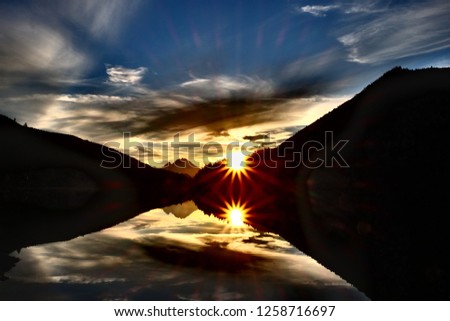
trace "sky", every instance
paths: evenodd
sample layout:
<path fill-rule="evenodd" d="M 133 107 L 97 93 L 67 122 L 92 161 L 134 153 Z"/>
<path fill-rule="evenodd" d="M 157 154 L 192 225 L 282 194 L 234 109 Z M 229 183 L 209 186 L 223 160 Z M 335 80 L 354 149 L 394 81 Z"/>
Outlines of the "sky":
<path fill-rule="evenodd" d="M 174 154 L 165 155 L 178 132 L 182 141 L 189 141 L 189 135 L 201 143 L 218 142 L 222 147 L 233 141 L 253 141 L 256 147 L 264 144 L 256 137 L 271 136 L 269 142 L 278 143 L 347 100 L 394 66 L 413 68 L 450 66 L 450 3 L 446 0 L 403 1 L 365 0 L 358 1 L 248 0 L 193 0 L 189 1 L 173 0 L 111 0 L 45 1 L 2 1 L 0 5 L 0 113 L 37 128 L 72 134 L 102 144 L 115 142 L 118 149 L 125 150 L 124 133 L 128 133 L 134 143 L 143 144 L 146 148 L 134 148 L 129 153 L 152 165 L 158 166 L 174 158 Z M 168 148 L 161 142 L 169 142 Z"/>

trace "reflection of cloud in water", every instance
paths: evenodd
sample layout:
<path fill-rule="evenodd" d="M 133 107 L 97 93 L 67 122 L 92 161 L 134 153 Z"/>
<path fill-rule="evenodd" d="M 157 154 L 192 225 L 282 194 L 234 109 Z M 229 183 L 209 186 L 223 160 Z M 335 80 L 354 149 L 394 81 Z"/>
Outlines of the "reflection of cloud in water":
<path fill-rule="evenodd" d="M 267 259 L 263 257 L 255 254 L 243 252 L 226 248 L 227 242 L 212 242 L 203 246 L 191 246 L 163 237 L 152 237 L 142 242 L 142 247 L 150 258 L 166 263 L 184 268 L 191 268 L 221 272 L 240 272 L 251 269 L 253 267 L 257 267 Z"/>
<path fill-rule="evenodd" d="M 183 220 L 158 210 L 153 210 L 112 228 L 68 241 L 32 247 L 23 250 L 19 255 L 21 261 L 8 274 L 10 280 L 3 282 L 0 291 L 0 299 L 21 299 L 86 300 L 109 299 L 152 300 L 177 300 L 182 299 L 219 300 L 236 299 L 251 300 L 358 299 L 365 298 L 357 291 L 313 260 L 294 249 L 285 241 L 273 234 L 257 232 L 247 227 L 236 229 L 213 217 L 205 216 L 198 210 Z"/>
<path fill-rule="evenodd" d="M 247 238 L 242 240 L 243 243 L 249 244 L 253 244 L 259 248 L 269 249 L 275 251 L 297 255 L 304 255 L 303 253 L 298 251 L 295 247 L 291 246 L 288 242 L 284 241 L 281 237 L 276 234 L 268 233 L 260 233 L 258 234 L 252 235 Z"/>

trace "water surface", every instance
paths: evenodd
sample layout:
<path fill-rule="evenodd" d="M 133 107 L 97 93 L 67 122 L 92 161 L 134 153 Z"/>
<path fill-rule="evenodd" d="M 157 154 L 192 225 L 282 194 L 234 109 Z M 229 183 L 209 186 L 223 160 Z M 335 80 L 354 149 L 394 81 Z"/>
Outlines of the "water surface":
<path fill-rule="evenodd" d="M 198 209 L 184 219 L 166 213 L 161 209 L 154 209 L 114 227 L 67 241 L 29 247 L 15 254 L 21 261 L 5 275 L 10 279 L 0 283 L 0 299 L 5 300 L 290 300 L 365 299 L 360 292 L 276 235 L 268 233 L 260 233 L 246 226 L 234 227 L 211 216 L 206 216 Z"/>

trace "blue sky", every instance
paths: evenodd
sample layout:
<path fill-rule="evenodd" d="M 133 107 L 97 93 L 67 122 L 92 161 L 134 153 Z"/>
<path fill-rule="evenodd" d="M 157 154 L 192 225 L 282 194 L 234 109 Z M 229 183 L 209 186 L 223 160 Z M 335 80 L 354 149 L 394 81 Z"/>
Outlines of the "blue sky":
<path fill-rule="evenodd" d="M 355 94 L 386 71 L 397 65 L 412 68 L 450 66 L 450 3 L 445 0 L 407 1 L 388 1 L 376 0 L 350 1 L 250 0 L 244 1 L 194 0 L 190 1 L 172 0 L 139 1 L 135 0 L 81 0 L 77 1 L 3 1 L 0 6 L 0 112 L 35 127 L 69 133 L 100 142 L 120 139 L 122 133 L 127 130 L 139 140 L 167 140 L 176 132 L 196 132 L 198 139 L 224 141 L 264 132 L 272 132 L 276 141 L 280 141 Z M 233 106 L 234 112 L 224 114 L 222 120 L 215 116 L 220 108 L 207 102 L 231 98 L 264 101 L 259 109 L 245 104 Z M 287 96 L 295 100 L 272 100 Z"/>

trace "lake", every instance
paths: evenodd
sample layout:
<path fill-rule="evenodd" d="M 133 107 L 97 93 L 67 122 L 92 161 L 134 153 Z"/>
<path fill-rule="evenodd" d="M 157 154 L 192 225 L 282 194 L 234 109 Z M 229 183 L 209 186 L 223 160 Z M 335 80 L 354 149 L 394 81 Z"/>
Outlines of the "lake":
<path fill-rule="evenodd" d="M 10 279 L 0 283 L 0 299 L 5 300 L 363 300 L 367 298 L 359 291 L 275 234 L 258 232 L 247 226 L 233 226 L 214 217 L 205 215 L 199 209 L 184 218 L 168 214 L 162 209 L 154 209 L 114 227 L 67 241 L 29 247 L 13 254 L 21 260 L 5 275 Z"/>

